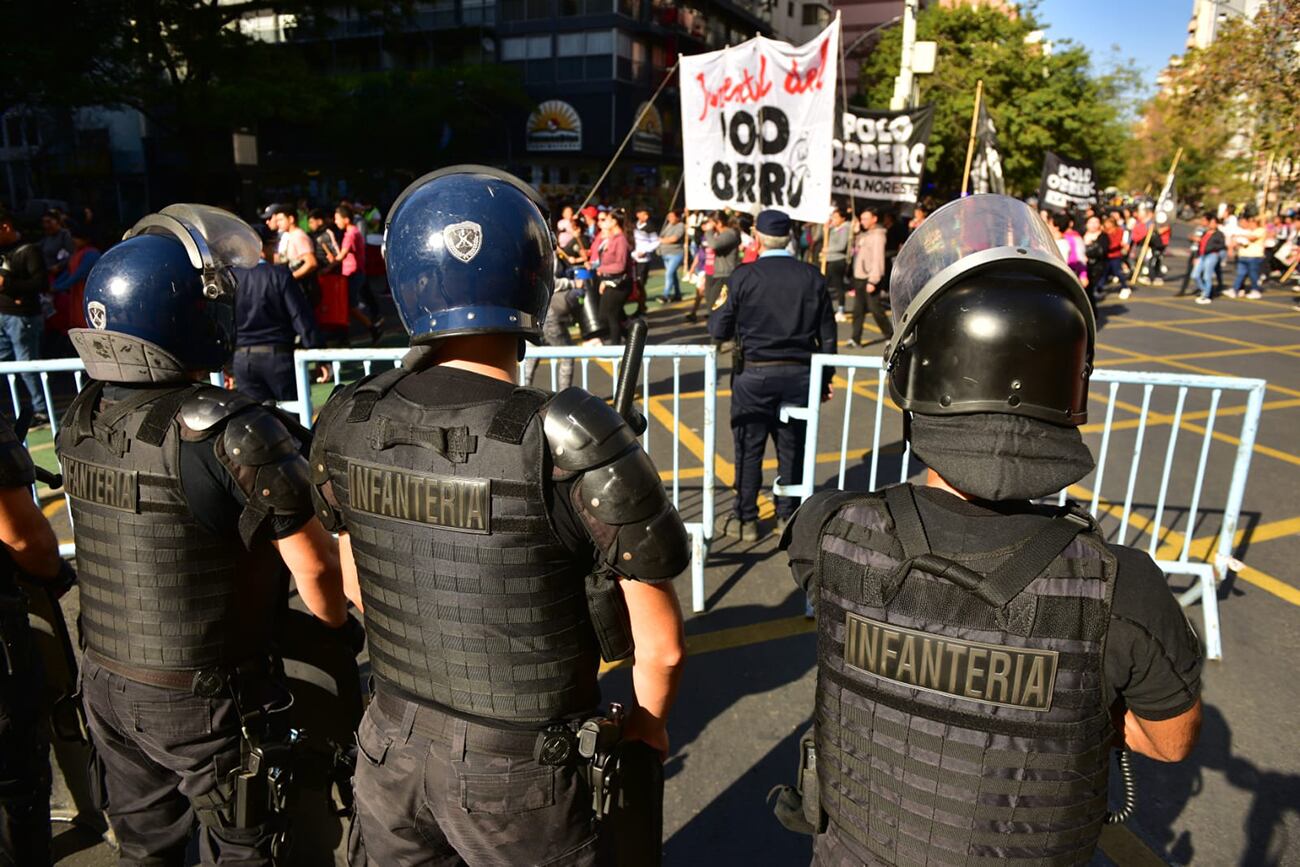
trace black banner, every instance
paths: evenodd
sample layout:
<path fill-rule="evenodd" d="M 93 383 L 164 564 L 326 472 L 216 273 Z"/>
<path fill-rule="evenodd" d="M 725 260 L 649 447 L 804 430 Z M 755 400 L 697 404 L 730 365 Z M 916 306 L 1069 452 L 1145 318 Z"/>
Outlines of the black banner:
<path fill-rule="evenodd" d="M 984 193 L 1005 194 L 1005 186 L 1001 161 L 997 146 L 996 127 L 986 108 L 986 101 L 980 100 L 976 129 L 976 142 L 971 171 L 971 190 L 975 193 Z"/>
<path fill-rule="evenodd" d="M 884 203 L 915 203 L 918 197 L 933 120 L 933 107 L 927 106 L 915 110 L 895 112 L 852 109 L 842 114 L 837 136 L 833 143 L 833 169 L 832 194 L 837 198 L 853 198 L 855 207 Z"/>
<path fill-rule="evenodd" d="M 1096 202 L 1097 183 L 1092 162 L 1084 160 L 1069 160 L 1049 151 L 1045 155 L 1039 194 L 1040 208 L 1057 212 L 1065 212 L 1080 209 Z"/>

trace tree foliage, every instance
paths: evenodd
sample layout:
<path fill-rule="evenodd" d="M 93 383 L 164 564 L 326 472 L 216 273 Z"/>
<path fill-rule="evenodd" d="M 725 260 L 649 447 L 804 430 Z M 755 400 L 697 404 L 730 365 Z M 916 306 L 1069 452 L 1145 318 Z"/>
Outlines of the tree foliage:
<path fill-rule="evenodd" d="M 935 123 L 927 159 L 927 179 L 942 191 L 954 193 L 960 189 L 977 81 L 983 78 L 985 102 L 997 128 L 1007 190 L 1024 196 L 1038 190 L 1044 151 L 1051 150 L 1068 157 L 1092 159 L 1102 184 L 1117 182 L 1123 166 L 1124 146 L 1128 133 L 1122 118 L 1122 106 L 1136 83 L 1136 73 L 1127 65 L 1101 76 L 1093 72 L 1087 50 L 1068 41 L 1055 42 L 1049 54 L 1040 43 L 1025 40 L 1041 27 L 1030 7 L 1014 18 L 993 8 L 961 5 L 951 8 L 934 4 L 917 16 L 917 38 L 939 43 L 935 74 L 918 76 L 920 103 L 935 106 Z M 853 101 L 875 108 L 888 108 L 901 56 L 901 34 L 897 27 L 889 31 L 861 68 L 864 89 Z"/>
<path fill-rule="evenodd" d="M 1207 48 L 1191 50 L 1170 72 L 1169 85 L 1146 104 L 1129 159 L 1129 176 L 1138 183 L 1150 181 L 1160 163 L 1168 163 L 1179 146 L 1185 149 L 1179 172 L 1180 186 L 1194 195 L 1215 194 L 1230 200 L 1246 197 L 1253 191 L 1250 174 L 1260 157 L 1273 153 L 1277 164 L 1293 166 L 1292 177 L 1280 179 L 1293 186 L 1297 178 L 1296 160 L 1300 155 L 1296 134 L 1300 127 L 1300 101 L 1296 100 L 1295 86 L 1300 80 L 1300 3 L 1277 0 L 1262 6 L 1254 19 L 1235 16 L 1222 23 L 1214 41 Z"/>

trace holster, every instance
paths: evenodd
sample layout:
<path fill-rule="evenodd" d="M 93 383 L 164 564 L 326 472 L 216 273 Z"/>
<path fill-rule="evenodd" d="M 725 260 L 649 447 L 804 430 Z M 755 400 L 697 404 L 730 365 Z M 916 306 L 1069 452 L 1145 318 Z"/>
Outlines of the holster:
<path fill-rule="evenodd" d="M 589 611 L 603 659 L 611 663 L 632 656 L 634 649 L 629 613 L 618 581 L 598 571 L 590 574 L 586 577 L 585 587 Z"/>
<path fill-rule="evenodd" d="M 744 354 L 741 338 L 737 335 L 735 339 L 731 355 L 732 364 L 731 367 L 731 376 L 733 380 L 744 372 L 745 368 Z"/>
<path fill-rule="evenodd" d="M 662 862 L 664 775 L 660 756 L 654 748 L 640 741 L 622 741 L 616 746 L 614 789 L 602 832 L 611 843 L 613 864 L 619 867 L 658 867 Z"/>
<path fill-rule="evenodd" d="M 25 596 L 16 589 L 0 590 L 0 677 L 11 677 L 26 669 L 31 650 L 30 629 L 28 623 L 28 605 Z"/>
<path fill-rule="evenodd" d="M 814 835 L 824 832 L 827 826 L 827 817 L 820 804 L 817 770 L 817 755 L 815 743 L 815 727 L 810 727 L 801 737 L 799 743 L 800 756 L 797 780 L 794 787 L 781 785 L 774 788 L 768 795 L 777 794 L 774 815 L 786 829 L 796 833 Z"/>

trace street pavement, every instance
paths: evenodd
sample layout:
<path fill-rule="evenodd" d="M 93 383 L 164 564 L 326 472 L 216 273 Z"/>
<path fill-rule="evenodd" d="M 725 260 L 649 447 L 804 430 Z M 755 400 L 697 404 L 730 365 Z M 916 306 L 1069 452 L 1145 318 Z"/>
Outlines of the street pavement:
<path fill-rule="evenodd" d="M 1217 299 L 1211 306 L 1194 306 L 1191 296 L 1174 297 L 1187 262 L 1181 244 L 1171 252 L 1166 286 L 1143 286 L 1126 302 L 1110 295 L 1099 310 L 1098 369 L 1262 377 L 1268 384 L 1235 550 L 1244 567 L 1218 585 L 1223 660 L 1207 663 L 1204 678 L 1205 721 L 1200 743 L 1187 762 L 1170 766 L 1137 758 L 1138 811 L 1127 825 L 1108 829 L 1095 864 L 1300 865 L 1300 728 L 1296 724 L 1300 685 L 1291 668 L 1300 651 L 1300 495 L 1300 364 L 1300 315 L 1291 292 L 1272 287 L 1261 301 Z M 770 500 L 763 498 L 766 533 L 756 544 L 715 538 L 705 568 L 705 611 L 692 614 L 689 573 L 678 579 L 691 655 L 671 723 L 672 753 L 665 770 L 665 863 L 671 865 L 807 864 L 811 840 L 786 831 L 774 820 L 766 797 L 774 785 L 794 782 L 799 734 L 810 724 L 815 678 L 815 639 L 773 531 Z M 1148 547 L 1154 526 L 1159 557 L 1175 559 L 1185 538 L 1195 475 L 1210 417 L 1209 395 L 1193 390 L 1182 407 L 1163 512 L 1155 515 L 1174 417 L 1174 392 L 1156 391 L 1146 426 L 1139 423 L 1142 387 L 1128 385 L 1117 393 L 1100 504 L 1107 536 Z M 666 479 L 671 478 L 673 427 L 678 429 L 677 477 L 683 514 L 689 522 L 700 520 L 704 423 L 702 365 L 683 361 L 679 401 L 672 401 L 673 363 L 659 360 L 650 367 L 650 451 Z M 877 394 L 875 371 L 858 371 L 850 411 L 845 413 L 847 382 L 841 370 L 834 399 L 823 407 L 817 466 L 819 487 L 837 485 L 843 451 L 845 486 L 867 487 Z M 1244 414 L 1243 394 L 1223 392 L 1207 450 L 1207 474 L 1188 546 L 1203 559 L 1216 535 Z M 730 510 L 733 451 L 729 427 L 728 357 L 721 356 L 718 407 L 716 516 Z M 685 322 L 689 304 L 650 303 L 651 342 L 705 343 L 704 326 Z M 882 482 L 897 480 L 902 469 L 900 416 L 886 399 L 877 461 Z M 57 842 L 66 864 L 111 864 L 106 847 L 75 830 Z M 1109 389 L 1096 385 L 1085 436 L 1098 452 Z M 630 669 L 615 666 L 601 680 L 607 700 L 631 698 Z M 609 390 L 609 368 L 593 363 L 585 370 L 592 390 Z M 1187 609 L 1192 625 L 1203 631 L 1203 610 L 1197 603 Z M 1132 507 L 1125 516 L 1123 503 L 1134 463 Z M 1093 476 L 1070 493 L 1087 501 Z M 1181 592 L 1191 581 L 1175 575 L 1170 586 Z M 769 485 L 776 467 L 769 457 L 764 478 Z M 856 353 L 879 356 L 882 342 Z M 922 468 L 913 461 L 906 468 L 915 481 Z M 537 384 L 546 385 L 550 374 L 543 364 Z"/>

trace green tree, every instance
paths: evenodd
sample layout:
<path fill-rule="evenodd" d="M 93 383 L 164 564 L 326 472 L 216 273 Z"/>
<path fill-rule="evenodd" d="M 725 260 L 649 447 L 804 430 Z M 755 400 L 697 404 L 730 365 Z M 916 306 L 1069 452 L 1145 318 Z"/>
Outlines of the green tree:
<path fill-rule="evenodd" d="M 1179 173 L 1180 185 L 1194 196 L 1211 195 L 1231 201 L 1250 198 L 1262 185 L 1267 154 L 1273 153 L 1276 165 L 1293 167 L 1289 176 L 1273 175 L 1272 184 L 1282 187 L 1282 197 L 1294 193 L 1300 174 L 1296 131 L 1300 129 L 1300 101 L 1295 100 L 1295 83 L 1300 80 L 1300 3 L 1277 0 L 1263 5 L 1253 20 L 1238 16 L 1225 21 L 1211 45 L 1191 51 L 1169 70 L 1170 79 L 1164 90 L 1147 103 L 1137 127 L 1128 170 L 1135 182 L 1153 176 L 1152 164 L 1167 163 L 1180 145 L 1185 150 Z"/>
<path fill-rule="evenodd" d="M 1023 196 L 1038 190 L 1044 151 L 1051 150 L 1068 157 L 1092 160 L 1103 185 L 1118 181 L 1123 168 L 1124 144 L 1129 134 L 1122 116 L 1123 106 L 1136 83 L 1136 74 L 1129 65 L 1099 76 L 1092 71 L 1088 51 L 1068 41 L 1055 42 L 1049 54 L 1040 42 L 1025 40 L 1041 28 L 1030 7 L 1014 17 L 988 7 L 931 5 L 917 17 L 917 38 L 939 43 L 935 74 L 918 76 L 920 103 L 935 107 L 935 123 L 927 158 L 927 178 L 946 193 L 960 190 L 977 81 L 983 78 L 985 103 L 997 127 L 1000 153 L 1008 191 Z M 860 79 L 865 88 L 853 101 L 872 108 L 888 108 L 901 55 L 901 34 L 897 28 L 890 31 L 862 66 Z"/>

